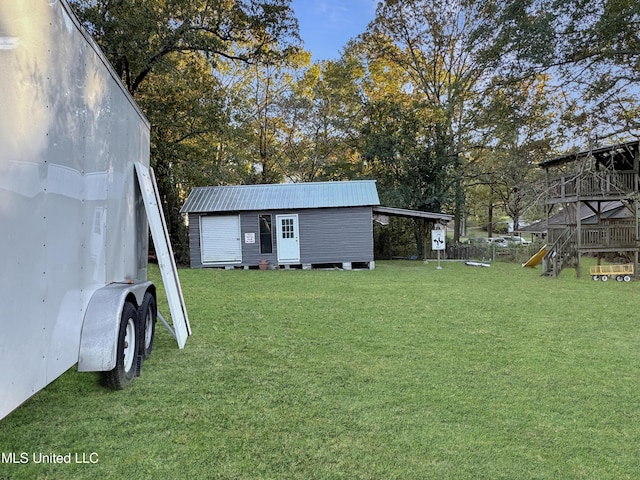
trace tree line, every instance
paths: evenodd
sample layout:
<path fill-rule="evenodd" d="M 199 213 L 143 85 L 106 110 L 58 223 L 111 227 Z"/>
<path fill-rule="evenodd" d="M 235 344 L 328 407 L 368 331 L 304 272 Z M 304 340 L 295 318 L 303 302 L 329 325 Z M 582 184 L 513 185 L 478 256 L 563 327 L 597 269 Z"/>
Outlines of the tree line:
<path fill-rule="evenodd" d="M 640 5 L 634 0 L 512 0 L 379 0 L 375 17 L 363 33 L 350 40 L 337 60 L 313 62 L 300 37 L 298 23 L 289 0 L 70 0 L 73 9 L 108 57 L 119 76 L 152 123 L 151 160 L 157 176 L 170 232 L 179 260 L 186 261 L 187 239 L 179 208 L 193 186 L 374 178 L 384 205 L 454 214 L 454 240 L 461 239 L 467 220 L 491 230 L 496 218 L 508 215 L 516 225 L 524 217 L 535 218 L 537 201 L 543 188 L 536 162 L 571 149 L 585 149 L 638 135 L 638 86 L 640 82 Z"/>

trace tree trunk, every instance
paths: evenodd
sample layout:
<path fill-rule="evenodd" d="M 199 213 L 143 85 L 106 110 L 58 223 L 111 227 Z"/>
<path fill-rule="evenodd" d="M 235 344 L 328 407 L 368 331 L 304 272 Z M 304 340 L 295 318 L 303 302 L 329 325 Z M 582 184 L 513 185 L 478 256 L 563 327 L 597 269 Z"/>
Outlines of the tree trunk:
<path fill-rule="evenodd" d="M 454 223 L 454 236 L 453 240 L 455 244 L 459 243 L 461 235 L 464 205 L 464 191 L 461 178 L 458 178 L 456 182 L 455 193 L 455 200 Z"/>
<path fill-rule="evenodd" d="M 488 208 L 488 223 L 487 228 L 488 236 L 490 239 L 493 235 L 493 206 L 491 203 Z"/>

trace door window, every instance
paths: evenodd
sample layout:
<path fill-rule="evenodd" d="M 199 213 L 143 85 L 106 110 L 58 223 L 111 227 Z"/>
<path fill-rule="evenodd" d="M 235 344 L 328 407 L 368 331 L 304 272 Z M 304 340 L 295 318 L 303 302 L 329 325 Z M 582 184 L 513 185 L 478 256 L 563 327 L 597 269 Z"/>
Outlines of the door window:
<path fill-rule="evenodd" d="M 281 234 L 283 239 L 290 239 L 294 238 L 294 220 L 291 218 L 285 218 L 280 221 L 282 221 L 281 230 Z"/>

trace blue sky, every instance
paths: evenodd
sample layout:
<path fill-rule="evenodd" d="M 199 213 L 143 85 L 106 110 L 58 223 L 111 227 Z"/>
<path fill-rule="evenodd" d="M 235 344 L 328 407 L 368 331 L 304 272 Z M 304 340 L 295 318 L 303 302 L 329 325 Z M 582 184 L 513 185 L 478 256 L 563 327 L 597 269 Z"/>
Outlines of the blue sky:
<path fill-rule="evenodd" d="M 312 61 L 331 60 L 339 58 L 342 49 L 349 40 L 363 32 L 368 24 L 375 17 L 376 0 L 292 0 L 291 5 L 299 21 L 300 33 L 306 50 L 312 51 Z"/>

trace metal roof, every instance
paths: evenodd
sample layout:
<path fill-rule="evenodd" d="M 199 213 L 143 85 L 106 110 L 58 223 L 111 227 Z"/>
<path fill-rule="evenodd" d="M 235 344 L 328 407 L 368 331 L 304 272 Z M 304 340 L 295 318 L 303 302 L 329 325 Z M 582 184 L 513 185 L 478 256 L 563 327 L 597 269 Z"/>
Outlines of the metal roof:
<path fill-rule="evenodd" d="M 368 206 L 380 205 L 375 180 L 362 180 L 360 181 L 348 181 L 272 184 L 197 187 L 193 189 L 182 208 L 180 213 L 228 212 L 270 210 Z"/>
<path fill-rule="evenodd" d="M 582 158 L 592 157 L 601 162 L 603 159 L 610 158 L 617 154 L 629 157 L 633 162 L 633 158 L 639 148 L 640 142 L 637 140 L 633 140 L 625 143 L 607 146 L 584 151 L 571 153 L 540 162 L 539 166 L 543 168 L 551 167 L 578 160 Z"/>
<path fill-rule="evenodd" d="M 452 221 L 453 217 L 454 216 L 442 213 L 425 212 L 421 211 L 397 208 L 389 207 L 375 206 L 373 209 L 373 213 L 377 213 L 385 215 L 398 216 L 410 218 L 421 218 L 446 222 Z"/>
<path fill-rule="evenodd" d="M 629 218 L 633 216 L 627 207 L 621 201 L 610 201 L 601 203 L 600 210 L 601 219 L 614 219 Z M 596 215 L 591 207 L 585 204 L 581 204 L 579 208 L 579 212 L 581 224 L 586 225 L 597 225 L 597 220 Z M 530 225 L 516 229 L 518 232 L 527 233 L 545 233 L 548 229 L 547 220 L 541 220 Z M 549 225 L 554 226 L 561 226 L 569 223 L 567 210 L 561 210 L 549 218 Z"/>

